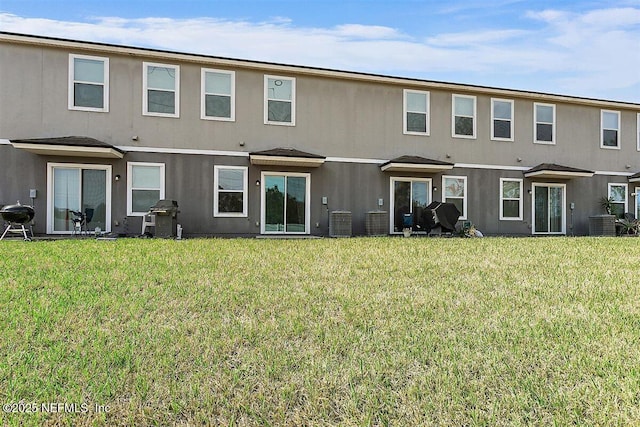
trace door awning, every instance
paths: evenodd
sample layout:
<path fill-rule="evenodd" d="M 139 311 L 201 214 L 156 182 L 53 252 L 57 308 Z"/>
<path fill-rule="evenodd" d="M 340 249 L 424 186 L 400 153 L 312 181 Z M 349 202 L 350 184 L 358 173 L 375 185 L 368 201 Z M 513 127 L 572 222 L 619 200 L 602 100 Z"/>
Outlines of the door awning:
<path fill-rule="evenodd" d="M 629 182 L 634 182 L 632 183 L 639 182 L 640 182 L 640 172 L 638 172 L 628 178 Z"/>
<path fill-rule="evenodd" d="M 528 178 L 540 178 L 563 179 L 570 179 L 578 177 L 591 177 L 594 175 L 594 171 L 586 170 L 550 163 L 542 163 L 524 172 L 524 176 Z"/>
<path fill-rule="evenodd" d="M 294 166 L 297 167 L 318 167 L 325 163 L 326 157 L 305 152 L 291 148 L 277 148 L 273 149 L 249 153 L 250 160 L 251 164 L 256 165 Z"/>
<path fill-rule="evenodd" d="M 397 172 L 412 172 L 435 173 L 453 169 L 454 165 L 453 163 L 430 159 L 418 156 L 401 156 L 388 161 L 382 164 L 380 167 L 382 171 Z"/>
<path fill-rule="evenodd" d="M 68 136 L 70 137 L 62 137 L 10 140 L 13 147 L 17 149 L 21 149 L 35 154 L 55 156 L 86 157 L 97 158 L 110 158 L 121 159 L 124 155 L 123 151 L 107 143 L 88 137 Z"/>

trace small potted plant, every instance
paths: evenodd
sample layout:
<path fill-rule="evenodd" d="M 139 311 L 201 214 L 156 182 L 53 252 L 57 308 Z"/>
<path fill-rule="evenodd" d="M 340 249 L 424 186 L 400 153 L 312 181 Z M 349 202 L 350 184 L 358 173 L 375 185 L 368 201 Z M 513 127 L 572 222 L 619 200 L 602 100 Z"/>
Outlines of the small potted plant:
<path fill-rule="evenodd" d="M 611 215 L 613 210 L 613 198 L 611 197 L 602 197 L 600 200 L 600 206 L 605 210 L 608 215 Z"/>

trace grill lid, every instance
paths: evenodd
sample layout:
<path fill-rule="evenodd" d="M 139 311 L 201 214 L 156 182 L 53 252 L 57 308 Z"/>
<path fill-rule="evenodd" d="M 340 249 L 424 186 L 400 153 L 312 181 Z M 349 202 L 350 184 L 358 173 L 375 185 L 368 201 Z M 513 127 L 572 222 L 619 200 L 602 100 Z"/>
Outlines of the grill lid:
<path fill-rule="evenodd" d="M 178 212 L 178 205 L 176 200 L 161 199 L 154 205 L 150 208 L 150 212 L 157 213 L 173 213 Z"/>
<path fill-rule="evenodd" d="M 0 214 L 5 221 L 12 223 L 23 224 L 27 223 L 33 219 L 35 215 L 34 209 L 31 206 L 23 205 L 19 204 L 5 206 L 0 210 Z"/>

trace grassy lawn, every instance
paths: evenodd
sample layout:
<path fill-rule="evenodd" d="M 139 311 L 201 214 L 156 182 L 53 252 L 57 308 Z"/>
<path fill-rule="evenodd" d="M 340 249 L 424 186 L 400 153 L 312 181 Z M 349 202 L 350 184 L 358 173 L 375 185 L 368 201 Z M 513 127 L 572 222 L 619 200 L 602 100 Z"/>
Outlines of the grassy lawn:
<path fill-rule="evenodd" d="M 0 404 L 23 403 L 0 411 L 0 425 L 346 425 L 640 425 L 640 240 L 632 238 L 429 239 L 357 238 L 308 240 L 198 239 L 179 241 L 122 239 L 117 241 L 0 242 Z M 31 408 L 39 413 L 6 413 Z"/>

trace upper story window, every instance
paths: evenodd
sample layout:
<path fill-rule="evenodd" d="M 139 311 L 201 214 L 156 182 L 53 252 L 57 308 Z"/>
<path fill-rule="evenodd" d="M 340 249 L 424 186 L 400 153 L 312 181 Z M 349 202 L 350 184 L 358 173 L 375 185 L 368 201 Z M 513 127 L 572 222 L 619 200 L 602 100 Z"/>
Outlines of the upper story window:
<path fill-rule="evenodd" d="M 467 219 L 467 176 L 442 176 L 443 202 L 453 203 L 458 209 L 461 214 L 459 219 L 463 220 Z"/>
<path fill-rule="evenodd" d="M 127 215 L 138 216 L 142 216 L 147 213 L 152 206 L 165 197 L 165 167 L 164 163 L 150 163 L 128 162 L 127 187 Z"/>
<path fill-rule="evenodd" d="M 179 106 L 180 70 L 179 66 L 144 62 L 143 65 L 143 115 L 171 117 L 179 117 Z"/>
<path fill-rule="evenodd" d="M 523 181 L 522 179 L 500 178 L 500 220 L 522 220 L 523 216 L 523 208 L 522 197 Z"/>
<path fill-rule="evenodd" d="M 202 69 L 201 86 L 201 118 L 211 120 L 235 121 L 235 73 L 231 71 L 218 70 L 212 69 Z"/>
<path fill-rule="evenodd" d="M 404 95 L 404 133 L 406 134 L 429 135 L 429 102 L 430 96 L 429 92 L 409 90 L 405 89 L 403 93 Z"/>
<path fill-rule="evenodd" d="M 601 148 L 620 148 L 619 141 L 620 117 L 620 113 L 616 111 L 601 110 Z"/>
<path fill-rule="evenodd" d="M 476 138 L 476 96 L 457 95 L 453 94 L 452 97 L 452 136 L 460 138 Z"/>
<path fill-rule="evenodd" d="M 264 88 L 265 92 L 264 97 L 264 124 L 270 124 L 288 125 L 291 126 L 295 125 L 295 78 L 274 76 L 265 75 L 264 80 Z"/>
<path fill-rule="evenodd" d="M 226 166 L 216 166 L 214 168 L 214 217 L 247 217 L 247 211 L 248 201 L 247 194 L 248 186 L 247 173 L 248 167 Z"/>
<path fill-rule="evenodd" d="M 534 143 L 547 144 L 555 144 L 555 133 L 556 127 L 555 123 L 556 119 L 555 112 L 555 105 L 551 104 L 534 103 Z"/>
<path fill-rule="evenodd" d="M 514 112 L 514 104 L 513 100 L 497 99 L 491 99 L 492 106 L 491 115 L 492 113 L 491 130 L 491 139 L 495 140 L 514 141 L 513 131 L 514 132 L 513 120 Z"/>
<path fill-rule="evenodd" d="M 109 108 L 109 58 L 69 54 L 69 85 L 68 108 L 72 110 L 78 110 L 102 112 L 108 112 Z"/>

